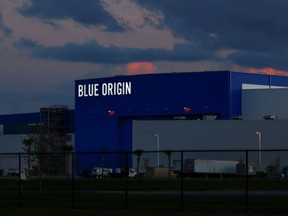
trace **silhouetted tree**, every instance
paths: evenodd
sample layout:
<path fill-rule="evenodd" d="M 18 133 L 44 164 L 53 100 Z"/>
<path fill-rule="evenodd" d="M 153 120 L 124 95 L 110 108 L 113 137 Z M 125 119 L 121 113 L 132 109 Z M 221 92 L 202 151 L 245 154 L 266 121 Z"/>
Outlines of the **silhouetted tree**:
<path fill-rule="evenodd" d="M 29 137 L 22 139 L 23 146 L 22 148 L 27 154 L 27 159 L 26 163 L 27 161 L 28 174 L 27 172 L 28 177 L 30 176 L 31 168 L 32 168 L 31 166 L 31 162 L 33 159 L 33 155 L 30 154 L 33 152 L 31 152 L 33 141 L 34 140 L 30 137 Z"/>
<path fill-rule="evenodd" d="M 170 178 L 171 163 L 171 160 L 172 150 L 165 150 L 164 152 L 166 155 L 168 159 L 168 177 Z"/>
<path fill-rule="evenodd" d="M 22 141 L 23 146 L 22 148 L 28 155 L 27 161 L 28 165 L 28 170 L 30 171 L 34 169 L 35 171 L 37 170 L 39 175 L 40 170 L 41 171 L 47 171 L 51 168 L 49 165 L 49 159 L 46 154 L 46 153 L 50 152 L 51 142 L 51 138 L 49 135 L 41 134 L 30 134 L 23 138 Z"/>
<path fill-rule="evenodd" d="M 140 159 L 144 151 L 140 149 L 136 150 L 133 152 L 136 156 L 137 158 L 137 172 L 139 175 L 140 165 Z"/>

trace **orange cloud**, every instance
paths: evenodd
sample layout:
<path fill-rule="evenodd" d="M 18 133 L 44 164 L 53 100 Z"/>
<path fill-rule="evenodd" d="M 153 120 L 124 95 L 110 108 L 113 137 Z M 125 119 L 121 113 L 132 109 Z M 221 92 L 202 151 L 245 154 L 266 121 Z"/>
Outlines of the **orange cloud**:
<path fill-rule="evenodd" d="M 278 70 L 271 68 L 264 68 L 260 69 L 254 68 L 248 68 L 247 71 L 251 73 L 260 73 L 272 75 L 280 75 L 284 76 L 282 75 L 287 76 L 288 74 L 288 72 L 286 71 Z"/>
<path fill-rule="evenodd" d="M 126 74 L 130 75 L 137 74 L 143 74 L 152 73 L 156 72 L 157 68 L 157 66 L 150 62 L 134 62 L 126 65 L 125 70 Z"/>

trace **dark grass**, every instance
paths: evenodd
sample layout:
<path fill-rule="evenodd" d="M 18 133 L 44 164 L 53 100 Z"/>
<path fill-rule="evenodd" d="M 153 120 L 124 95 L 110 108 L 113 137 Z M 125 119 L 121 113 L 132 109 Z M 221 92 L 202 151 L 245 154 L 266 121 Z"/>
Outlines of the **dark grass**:
<path fill-rule="evenodd" d="M 65 192 L 25 192 L 22 195 L 21 209 L 28 209 L 38 208 L 47 209 L 55 209 L 96 210 L 103 210 L 107 211 L 111 210 L 120 211 L 130 210 L 134 212 L 139 211 L 146 211 L 167 213 L 176 212 L 181 212 L 181 197 L 176 194 L 167 195 L 151 193 L 153 194 L 128 194 L 127 207 L 125 201 L 125 194 L 119 193 L 105 193 L 83 192 L 77 192 L 74 204 L 72 206 L 72 201 L 69 193 Z M 215 195 L 185 195 L 184 197 L 183 208 L 184 212 L 208 213 L 219 212 L 229 214 L 237 214 L 246 212 L 245 200 L 245 196 Z M 276 214 L 288 215 L 288 196 L 279 195 L 267 196 L 253 196 L 255 195 L 249 197 L 249 204 L 248 208 L 249 212 L 263 214 L 263 215 Z M 1 209 L 14 208 L 15 210 L 18 206 L 18 199 L 15 193 L 7 192 L 0 196 L 1 204 Z"/>
<path fill-rule="evenodd" d="M 245 179 L 184 179 L 184 187 L 183 206 L 181 202 L 181 194 L 180 192 L 181 184 L 181 179 L 162 179 L 134 180 L 126 182 L 125 180 L 95 180 L 77 179 L 74 183 L 75 192 L 72 192 L 73 185 L 71 180 L 63 179 L 38 179 L 21 181 L 21 191 L 18 187 L 20 182 L 15 179 L 0 179 L 0 207 L 1 212 L 5 212 L 9 209 L 16 215 L 20 208 L 24 211 L 21 215 L 31 215 L 31 209 L 37 211 L 43 210 L 40 216 L 46 216 L 46 211 L 50 212 L 49 216 L 64 215 L 91 215 L 97 213 L 100 215 L 151 215 L 185 215 L 189 213 L 195 215 L 242 215 L 246 214 L 245 184 Z M 271 196 L 267 195 L 258 196 L 254 195 L 249 195 L 248 200 L 248 209 L 249 215 L 288 215 L 288 195 L 275 195 Z M 249 179 L 248 184 L 250 191 L 257 190 L 271 190 L 278 191 L 288 190 L 288 179 Z M 237 195 L 221 195 L 189 194 L 189 191 L 242 191 Z M 125 186 L 128 182 L 128 194 L 125 193 Z"/>
<path fill-rule="evenodd" d="M 155 215 L 160 216 L 158 215 L 175 216 L 211 216 L 211 215 L 216 216 L 221 216 L 242 215 L 247 215 L 240 213 L 241 214 L 220 213 L 214 212 L 213 214 L 209 213 L 189 212 L 167 212 L 159 211 L 143 210 L 139 211 L 131 210 L 117 210 L 113 209 L 109 210 L 93 209 L 44 209 L 36 208 L 30 209 L 18 208 L 16 209 L 3 209 L 0 213 L 6 216 L 13 216 L 17 215 L 22 216 L 40 216 L 38 215 L 45 216 L 96 216 L 94 215 L 109 216 L 146 216 Z M 257 216 L 263 214 L 248 214 Z"/>
<path fill-rule="evenodd" d="M 25 180 L 21 181 L 21 188 L 23 191 L 56 190 L 65 190 L 63 191 L 71 190 L 73 186 L 77 190 L 111 190 L 125 190 L 125 186 L 126 184 L 125 179 L 92 180 L 90 179 L 76 179 L 74 182 L 74 186 L 71 179 L 34 179 L 30 180 Z M 245 190 L 246 183 L 244 178 L 216 179 L 188 179 L 184 179 L 184 189 L 190 191 L 222 190 Z M 144 180 L 130 180 L 127 182 L 129 190 L 159 190 L 163 191 L 176 190 L 181 190 L 181 179 L 146 179 Z M 249 190 L 288 190 L 288 179 L 268 178 L 263 179 L 257 178 L 252 178 L 248 180 Z M 18 190 L 19 182 L 17 179 L 0 179 L 0 191 L 14 191 Z"/>
<path fill-rule="evenodd" d="M 19 212 L 21 209 L 21 215 L 36 215 L 34 211 L 39 212 L 41 208 L 41 216 L 52 215 L 66 215 L 70 212 L 70 216 L 77 215 L 92 215 L 92 213 L 99 213 L 102 215 L 147 215 L 203 215 L 245 215 L 246 211 L 243 198 L 239 197 L 221 196 L 186 196 L 184 202 L 184 211 L 182 212 L 180 208 L 180 203 L 178 198 L 174 196 L 152 195 L 130 195 L 128 208 L 126 210 L 123 202 L 117 203 L 122 200 L 120 195 L 104 194 L 96 196 L 88 196 L 80 197 L 74 208 L 63 205 L 63 200 L 59 199 L 53 200 L 51 198 L 55 199 L 55 196 L 42 197 L 40 202 L 33 200 L 26 200 L 24 204 L 21 208 L 13 207 L 9 207 L 1 208 L 1 213 L 12 212 Z M 249 207 L 249 215 L 288 215 L 287 197 L 266 197 L 252 196 Z M 45 201 L 47 205 L 43 205 L 43 201 Z M 85 197 L 85 201 L 81 199 Z"/>

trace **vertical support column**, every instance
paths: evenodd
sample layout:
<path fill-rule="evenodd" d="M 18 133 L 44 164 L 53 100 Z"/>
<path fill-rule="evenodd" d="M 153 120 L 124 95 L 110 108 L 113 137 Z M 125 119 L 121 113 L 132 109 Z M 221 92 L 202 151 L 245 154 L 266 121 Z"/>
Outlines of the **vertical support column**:
<path fill-rule="evenodd" d="M 19 171 L 18 182 L 18 207 L 21 207 L 22 205 L 22 195 L 21 180 L 21 153 L 18 153 L 18 167 Z"/>
<path fill-rule="evenodd" d="M 183 192 L 184 188 L 184 166 L 183 153 L 183 149 L 181 152 L 181 211 L 184 211 L 184 190 Z"/>
<path fill-rule="evenodd" d="M 67 154 L 72 154 L 72 180 L 71 178 L 72 184 L 72 208 L 75 208 L 75 154 L 74 152 L 70 153 L 70 152 Z"/>
<path fill-rule="evenodd" d="M 245 200 L 246 212 L 247 214 L 249 210 L 248 205 L 249 205 L 248 200 L 249 196 L 248 191 L 248 184 L 249 170 L 249 166 L 248 162 L 249 164 L 248 155 L 248 150 L 245 151 L 246 155 L 246 160 L 245 165 L 246 163 L 245 169 L 246 167 L 245 172 Z"/>
<path fill-rule="evenodd" d="M 128 152 L 125 152 L 125 173 L 124 171 L 125 175 L 125 209 L 129 208 L 128 207 L 128 183 L 129 173 L 128 158 Z"/>

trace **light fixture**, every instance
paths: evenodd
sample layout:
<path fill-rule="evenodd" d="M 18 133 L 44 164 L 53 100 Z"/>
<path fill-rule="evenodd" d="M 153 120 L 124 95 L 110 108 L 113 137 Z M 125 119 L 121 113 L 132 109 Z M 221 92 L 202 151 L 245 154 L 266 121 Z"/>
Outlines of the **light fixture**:
<path fill-rule="evenodd" d="M 184 107 L 183 110 L 184 108 L 184 112 L 190 112 L 191 110 L 191 108 L 189 107 Z"/>
<path fill-rule="evenodd" d="M 115 115 L 116 112 L 113 110 L 108 110 L 108 115 L 112 116 Z"/>

